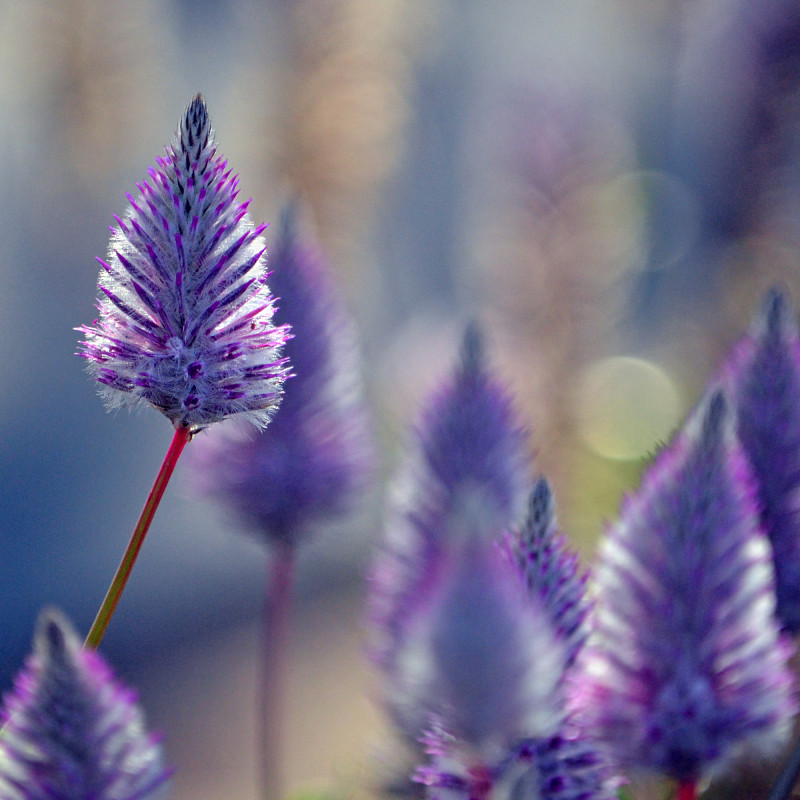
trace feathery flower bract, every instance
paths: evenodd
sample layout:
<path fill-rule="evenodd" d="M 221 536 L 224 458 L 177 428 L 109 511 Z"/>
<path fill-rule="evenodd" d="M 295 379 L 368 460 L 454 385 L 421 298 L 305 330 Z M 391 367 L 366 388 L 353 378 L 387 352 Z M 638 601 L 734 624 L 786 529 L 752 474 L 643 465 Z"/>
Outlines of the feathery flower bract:
<path fill-rule="evenodd" d="M 84 650 L 72 629 L 61 616 L 52 612 L 44 612 L 39 621 L 33 654 L 16 680 L 14 691 L 5 698 L 0 746 L 0 796 L 5 800 L 149 800 L 159 797 L 168 773 L 162 765 L 160 748 L 154 738 L 146 733 L 134 693 L 119 684 L 96 651 Z"/>
<path fill-rule="evenodd" d="M 279 404 L 286 369 L 279 351 L 288 333 L 272 324 L 273 304 L 266 282 L 263 233 L 265 226 L 254 227 L 247 214 L 249 202 L 237 203 L 238 180 L 218 153 L 205 102 L 199 94 L 188 106 L 172 144 L 149 172 L 152 180 L 137 184 L 138 196 L 128 195 L 129 207 L 124 219 L 116 216 L 106 262 L 100 259 L 98 321 L 78 329 L 86 335 L 81 350 L 109 406 L 147 402 L 166 414 L 176 428 L 199 429 L 237 413 L 263 427 Z"/>
<path fill-rule="evenodd" d="M 717 389 L 657 459 L 644 477 L 639 491 L 624 502 L 619 522 L 610 529 L 603 543 L 595 575 L 597 594 L 592 637 L 581 653 L 582 674 L 576 704 L 596 738 L 605 742 L 622 766 L 660 772 L 682 781 L 699 781 L 742 754 L 770 756 L 786 741 L 797 706 L 787 665 L 788 649 L 774 621 L 774 582 L 768 541 L 759 526 L 753 479 L 736 437 L 727 398 Z"/>
<path fill-rule="evenodd" d="M 571 551 L 563 534 L 559 532 L 555 512 L 555 503 L 550 485 L 545 477 L 538 479 L 529 497 L 528 515 L 523 526 L 507 537 L 507 544 L 515 558 L 531 593 L 541 601 L 542 607 L 566 648 L 568 668 L 573 664 L 588 634 L 586 622 L 589 606 L 585 597 L 587 576 L 579 571 L 577 553 Z"/>
<path fill-rule="evenodd" d="M 284 350 L 292 365 L 293 375 L 286 385 L 280 413 L 264 432 L 244 430 L 235 424 L 220 426 L 197 439 L 190 457 L 196 489 L 203 497 L 212 497 L 230 508 L 253 530 L 275 541 L 294 543 L 327 517 L 344 513 L 367 483 L 372 464 L 366 413 L 362 399 L 354 325 L 345 311 L 320 255 L 298 229 L 298 211 L 293 205 L 284 211 L 279 235 L 273 251 L 271 285 L 280 303 L 275 316 L 277 322 L 291 321 L 293 333 Z"/>
<path fill-rule="evenodd" d="M 488 370 L 480 334 L 474 326 L 465 333 L 460 362 L 453 377 L 437 393 L 424 410 L 415 445 L 398 484 L 392 517 L 388 525 L 386 540 L 374 563 L 370 601 L 373 639 L 372 655 L 383 669 L 390 672 L 403 645 L 407 613 L 439 562 L 438 555 L 455 541 L 463 541 L 475 535 L 490 539 L 521 519 L 530 478 L 531 464 L 526 435 L 514 412 L 509 395 Z M 413 739 L 422 731 L 412 731 Z"/>
<path fill-rule="evenodd" d="M 737 413 L 737 432 L 757 481 L 762 524 L 772 544 L 777 596 L 776 614 L 783 628 L 792 634 L 800 631 L 800 338 L 789 299 L 781 290 L 773 289 L 765 296 L 760 313 L 753 323 L 749 332 L 736 346 L 725 368 L 725 377 L 729 381 Z"/>

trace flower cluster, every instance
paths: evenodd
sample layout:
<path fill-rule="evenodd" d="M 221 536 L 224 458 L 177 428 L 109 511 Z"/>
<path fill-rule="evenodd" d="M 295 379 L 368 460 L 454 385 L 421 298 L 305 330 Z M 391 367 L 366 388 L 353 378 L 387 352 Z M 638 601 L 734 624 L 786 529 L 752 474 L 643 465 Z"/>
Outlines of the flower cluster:
<path fill-rule="evenodd" d="M 530 493 L 528 518 L 519 526 L 522 491 L 530 485 L 526 435 L 512 412 L 508 393 L 490 376 L 477 330 L 471 327 L 465 337 L 459 369 L 426 408 L 405 485 L 383 549 L 375 562 L 371 618 L 378 635 L 377 660 L 385 676 L 385 701 L 401 733 L 425 745 L 414 779 L 426 786 L 430 798 L 528 795 L 553 800 L 581 797 L 608 800 L 613 796 L 612 770 L 601 752 L 578 730 L 566 704 L 565 678 L 583 644 L 588 606 L 584 598 L 584 579 L 556 526 L 553 496 L 546 479 L 538 480 Z"/>
<path fill-rule="evenodd" d="M 781 290 L 771 290 L 754 322 L 686 422 L 654 460 L 604 536 L 593 572 L 585 574 L 557 524 L 554 492 L 544 476 L 534 480 L 528 437 L 505 387 L 493 377 L 478 328 L 467 328 L 457 367 L 425 406 L 393 499 L 386 535 L 374 562 L 369 598 L 370 654 L 381 673 L 383 702 L 413 763 L 404 772 L 404 791 L 440 800 L 612 800 L 624 772 L 651 772 L 677 781 L 680 800 L 693 799 L 706 781 L 745 758 L 773 759 L 786 744 L 798 709 L 788 635 L 800 631 L 800 334 L 789 300 Z M 296 207 L 284 212 L 273 261 L 281 307 L 275 318 L 264 265 L 264 228 L 250 224 L 246 203 L 237 203 L 237 180 L 217 153 L 205 105 L 199 96 L 189 105 L 174 141 L 115 228 L 100 280 L 99 320 L 83 330 L 82 354 L 110 403 L 147 402 L 162 411 L 175 425 L 177 438 L 133 538 L 134 558 L 178 454 L 193 433 L 230 416 L 245 416 L 264 428 L 281 400 L 290 357 L 293 371 L 277 421 L 260 433 L 224 426 L 196 450 L 194 469 L 200 491 L 232 507 L 247 524 L 290 551 L 317 523 L 343 513 L 366 483 L 371 457 L 351 325 L 315 249 L 299 231 Z M 1 800 L 151 800 L 167 778 L 155 740 L 146 734 L 133 695 L 118 684 L 98 654 L 83 648 L 60 616 L 48 612 L 40 621 L 35 650 L 4 705 L 0 745 Z M 110 590 L 110 611 L 98 615 L 108 621 L 119 596 Z"/>

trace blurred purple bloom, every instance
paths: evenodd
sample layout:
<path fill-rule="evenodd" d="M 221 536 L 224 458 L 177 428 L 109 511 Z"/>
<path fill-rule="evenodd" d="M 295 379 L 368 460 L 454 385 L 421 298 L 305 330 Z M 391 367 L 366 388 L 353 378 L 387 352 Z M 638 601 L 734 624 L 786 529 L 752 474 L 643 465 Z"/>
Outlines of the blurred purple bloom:
<path fill-rule="evenodd" d="M 385 671 L 391 672 L 404 644 L 408 614 L 432 580 L 441 560 L 443 551 L 474 536 L 492 539 L 521 518 L 531 467 L 526 435 L 515 415 L 507 392 L 488 372 L 478 330 L 469 327 L 464 340 L 460 362 L 454 376 L 441 388 L 424 410 L 416 444 L 397 488 L 394 512 L 387 529 L 387 537 L 374 565 L 370 606 L 373 638 L 372 655 Z M 421 731 L 410 732 L 414 739 Z"/>
<path fill-rule="evenodd" d="M 287 331 L 272 324 L 272 300 L 265 280 L 263 226 L 254 228 L 247 215 L 248 202 L 237 203 L 238 181 L 217 151 L 205 103 L 199 94 L 188 106 L 173 143 L 150 171 L 151 181 L 138 184 L 138 197 L 128 196 L 130 206 L 124 219 L 115 216 L 118 227 L 113 229 L 107 261 L 99 260 L 102 268 L 99 280 L 99 320 L 78 329 L 86 335 L 81 351 L 109 406 L 147 402 L 163 412 L 177 428 L 199 429 L 237 413 L 262 426 L 266 425 L 279 403 L 286 369 L 279 352 Z"/>
<path fill-rule="evenodd" d="M 774 585 L 768 541 L 759 528 L 754 487 L 749 467 L 735 437 L 728 402 L 717 390 L 661 454 L 644 477 L 639 491 L 625 501 L 619 522 L 610 529 L 603 543 L 596 572 L 597 596 L 592 639 L 581 653 L 582 678 L 576 702 L 591 730 L 605 743 L 623 766 L 661 772 L 681 781 L 699 780 L 742 754 L 770 756 L 786 741 L 797 706 L 787 662 L 789 650 L 774 621 Z"/>
<path fill-rule="evenodd" d="M 83 650 L 74 632 L 60 615 L 47 611 L 40 617 L 33 655 L 16 680 L 14 691 L 5 698 L 3 718 L 4 727 L 0 736 L 0 796 L 5 800 L 143 800 L 159 796 L 168 773 L 163 767 L 157 741 L 145 732 L 142 715 L 136 704 L 135 694 L 118 683 L 102 659 L 95 651 Z"/>
<path fill-rule="evenodd" d="M 517 562 L 532 595 L 539 600 L 553 627 L 565 645 L 567 656 L 567 668 L 573 664 L 588 634 L 586 618 L 590 608 L 585 596 L 587 576 L 579 571 L 578 555 L 570 550 L 565 537 L 559 532 L 556 519 L 554 498 L 548 480 L 540 477 L 530 494 L 528 516 L 522 528 L 507 537 L 507 543 Z"/>
<path fill-rule="evenodd" d="M 726 366 L 725 375 L 730 384 L 737 411 L 738 434 L 757 480 L 762 524 L 771 541 L 773 550 L 777 600 L 776 614 L 782 626 L 791 633 L 800 632 L 800 339 L 789 300 L 780 290 L 774 289 L 765 296 L 761 311 L 748 334 L 739 342 Z"/>
<path fill-rule="evenodd" d="M 218 500 L 240 517 L 249 527 L 272 540 L 294 543 L 327 517 L 345 512 L 368 481 L 372 465 L 366 410 L 363 403 L 355 331 L 319 254 L 297 230 L 297 210 L 291 206 L 284 212 L 280 232 L 272 257 L 272 286 L 280 302 L 275 321 L 292 323 L 293 336 L 284 347 L 294 373 L 286 385 L 280 413 L 264 432 L 245 430 L 235 425 L 220 426 L 197 440 L 189 457 L 198 494 Z"/>
<path fill-rule="evenodd" d="M 485 765 L 493 762 L 523 737 L 553 735 L 564 720 L 563 697 L 559 689 L 564 668 L 562 648 L 537 603 L 531 601 L 517 568 L 495 542 L 478 537 L 442 552 L 414 604 L 408 608 L 404 647 L 387 682 L 399 719 L 418 725 L 418 736 L 431 717 L 438 718 L 461 745 L 476 753 Z"/>

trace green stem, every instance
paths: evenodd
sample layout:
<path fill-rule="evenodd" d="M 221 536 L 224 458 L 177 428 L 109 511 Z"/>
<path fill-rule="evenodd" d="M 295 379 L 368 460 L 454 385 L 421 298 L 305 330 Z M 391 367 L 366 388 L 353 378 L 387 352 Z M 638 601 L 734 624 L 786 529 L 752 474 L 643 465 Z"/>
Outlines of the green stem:
<path fill-rule="evenodd" d="M 129 577 L 144 540 L 179 457 L 192 435 L 189 428 L 177 428 L 168 450 L 115 575 L 84 643 L 84 648 L 95 649 L 99 646 L 113 615 Z"/>

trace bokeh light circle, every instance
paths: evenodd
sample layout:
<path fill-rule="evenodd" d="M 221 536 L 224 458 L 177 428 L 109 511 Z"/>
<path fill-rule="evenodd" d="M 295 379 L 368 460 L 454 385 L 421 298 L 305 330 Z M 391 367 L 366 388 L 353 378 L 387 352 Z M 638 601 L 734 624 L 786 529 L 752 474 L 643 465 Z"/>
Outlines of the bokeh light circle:
<path fill-rule="evenodd" d="M 578 383 L 575 399 L 575 414 L 579 437 L 590 450 L 603 457 L 616 460 L 632 460 L 646 457 L 668 438 L 679 423 L 682 405 L 677 387 L 665 370 L 651 361 L 630 356 L 616 356 L 597 361 L 587 368 Z"/>

